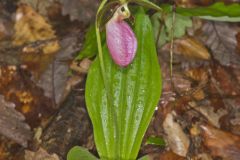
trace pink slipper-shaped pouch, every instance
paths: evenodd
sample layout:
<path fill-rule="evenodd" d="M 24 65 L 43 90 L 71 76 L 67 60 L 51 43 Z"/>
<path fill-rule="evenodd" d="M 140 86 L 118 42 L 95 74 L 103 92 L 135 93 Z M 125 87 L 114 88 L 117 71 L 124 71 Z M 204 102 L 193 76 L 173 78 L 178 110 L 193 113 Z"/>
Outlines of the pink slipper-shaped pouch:
<path fill-rule="evenodd" d="M 127 4 L 126 4 L 119 7 L 112 18 L 107 22 L 106 27 L 106 33 L 107 45 L 112 58 L 116 64 L 122 67 L 125 67 L 129 65 L 133 60 L 136 54 L 137 48 L 137 41 L 134 33 L 129 25 L 124 20 L 124 19 L 129 17 L 130 13 L 127 7 Z"/>

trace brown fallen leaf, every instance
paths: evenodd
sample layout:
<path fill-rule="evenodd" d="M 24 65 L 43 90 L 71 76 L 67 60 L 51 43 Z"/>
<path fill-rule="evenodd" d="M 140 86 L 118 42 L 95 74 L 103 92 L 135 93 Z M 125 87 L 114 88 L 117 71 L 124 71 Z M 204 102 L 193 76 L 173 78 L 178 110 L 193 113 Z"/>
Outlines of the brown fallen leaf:
<path fill-rule="evenodd" d="M 34 127 L 38 126 L 43 122 L 47 120 L 50 115 L 54 112 L 53 108 L 51 107 L 51 103 L 50 99 L 44 96 L 43 93 L 42 89 L 36 86 L 31 79 L 28 72 L 16 66 L 0 66 L 0 94 L 2 94 L 7 101 L 14 102 L 16 105 L 16 109 L 23 114 L 26 118 L 27 123 L 32 127 Z"/>
<path fill-rule="evenodd" d="M 60 160 L 58 156 L 55 154 L 49 154 L 48 152 L 41 148 L 39 148 L 38 151 L 34 152 L 27 150 L 25 152 L 25 160 Z"/>
<path fill-rule="evenodd" d="M 52 4 L 54 1 L 55 0 L 43 0 L 45 1 L 39 0 L 20 0 L 20 3 L 24 3 L 27 4 L 33 8 L 39 13 L 42 15 L 45 15 L 43 16 L 47 15 L 48 9 Z"/>
<path fill-rule="evenodd" d="M 213 160 L 213 159 L 209 154 L 203 153 L 201 153 L 197 155 L 192 157 L 191 159 L 194 160 Z"/>
<path fill-rule="evenodd" d="M 71 20 L 78 20 L 87 24 L 92 21 L 93 21 L 97 10 L 98 4 L 99 6 L 99 1 L 97 0 L 60 0 L 60 1 L 62 4 L 62 14 L 65 15 L 69 15 Z"/>
<path fill-rule="evenodd" d="M 0 96 L 0 134 L 1 134 L 5 136 L 19 144 L 25 147 L 27 147 L 27 143 L 32 137 L 32 133 L 28 124 L 23 121 L 25 121 L 25 117 L 19 112 L 15 110 L 15 106 L 13 103 L 7 102 L 5 101 L 3 96 L 1 94 Z"/>
<path fill-rule="evenodd" d="M 209 125 L 201 125 L 202 133 L 202 135 L 204 139 L 203 141 L 204 145 L 210 149 L 212 155 L 224 158 L 227 160 L 239 160 L 240 154 L 240 137 L 231 133 L 215 128 Z"/>
<path fill-rule="evenodd" d="M 240 32 L 238 32 L 236 36 L 237 43 L 237 47 L 236 50 L 237 48 L 237 53 L 240 54 Z"/>
<path fill-rule="evenodd" d="M 4 23 L 2 18 L 0 16 L 0 40 L 2 40 L 7 37 L 9 33 L 8 34 L 9 31 L 7 29 L 5 24 Z"/>
<path fill-rule="evenodd" d="M 67 94 L 65 88 L 68 87 L 67 85 L 69 77 L 69 60 L 73 60 L 73 54 L 79 51 L 81 46 L 81 41 L 82 40 L 75 36 L 74 37 L 70 37 L 62 39 L 60 42 L 61 48 L 54 58 L 54 59 L 53 63 L 49 65 L 40 77 L 40 78 L 35 81 L 39 87 L 40 86 L 44 91 L 44 95 L 50 98 L 56 99 L 55 100 L 56 105 L 57 107 L 60 103 L 60 102 L 64 100 L 64 98 Z M 81 35 L 83 34 L 79 33 L 80 37 L 82 37 Z"/>
<path fill-rule="evenodd" d="M 192 68 L 186 71 L 185 70 L 185 75 L 193 80 L 198 82 L 203 81 L 205 81 L 205 83 L 208 79 L 208 74 L 207 69 L 200 67 L 198 68 Z"/>
<path fill-rule="evenodd" d="M 70 66 L 70 68 L 74 71 L 78 72 L 79 74 L 82 73 L 87 73 L 90 66 L 92 62 L 92 61 L 86 58 L 84 59 L 83 60 L 79 62 L 77 61 L 73 61 Z"/>
<path fill-rule="evenodd" d="M 183 130 L 180 125 L 176 122 L 174 120 L 174 113 L 169 113 L 166 117 L 163 123 L 164 132 L 165 132 L 167 136 L 165 137 L 168 144 L 172 151 L 176 154 L 183 157 L 186 157 L 190 143 L 190 141 L 188 137 L 183 131 Z"/>
<path fill-rule="evenodd" d="M 14 27 L 15 32 L 14 35 L 13 45 L 22 47 L 22 52 L 20 55 L 20 61 L 27 66 L 28 70 L 32 71 L 33 76 L 38 79 L 40 75 L 44 72 L 47 67 L 52 61 L 55 54 L 60 48 L 59 42 L 56 39 L 55 32 L 50 24 L 48 24 L 46 20 L 29 6 L 30 5 L 24 4 L 19 4 L 16 14 L 16 21 Z"/>
<path fill-rule="evenodd" d="M 214 107 L 208 106 L 198 106 L 193 108 L 195 108 L 195 110 L 199 111 L 202 115 L 206 117 L 210 124 L 212 124 L 214 126 L 219 128 L 220 126 L 220 121 L 219 123 L 220 118 L 227 114 L 228 113 L 225 109 L 221 108 L 216 111 L 214 111 Z"/>
<path fill-rule="evenodd" d="M 40 15 L 34 11 L 31 7 L 26 4 L 20 4 L 17 10 L 16 15 L 16 22 L 14 27 L 15 31 L 13 44 L 17 46 L 30 43 L 32 42 L 48 40 L 55 39 L 56 37 L 51 25 L 49 25 L 45 19 Z M 59 50 L 59 45 L 57 40 L 53 41 L 50 41 L 39 46 L 38 51 L 36 51 L 35 47 L 30 46 L 28 47 L 23 48 L 23 52 L 24 51 L 28 53 L 34 52 L 38 52 L 46 54 L 51 54 Z"/>
<path fill-rule="evenodd" d="M 185 160 L 185 158 L 177 155 L 171 151 L 166 151 L 162 153 L 158 153 L 150 154 L 147 156 L 149 160 Z"/>
<path fill-rule="evenodd" d="M 235 23 L 214 22 L 213 22 L 205 22 L 201 30 L 201 34 L 199 35 L 194 36 L 198 38 L 211 50 L 213 60 L 214 59 L 218 61 L 221 65 L 240 69 L 240 54 L 236 54 L 236 48 L 237 44 L 236 35 L 239 29 L 239 25 L 238 27 Z"/>
<path fill-rule="evenodd" d="M 162 74 L 164 80 L 163 83 L 163 89 L 161 98 L 161 102 L 162 104 L 167 103 L 170 101 L 174 101 L 176 96 L 176 91 L 181 95 L 189 91 L 190 91 L 191 87 L 191 82 L 190 80 L 185 78 L 185 76 L 177 72 L 173 72 L 172 76 L 171 77 L 170 72 L 169 63 L 165 61 L 161 58 L 159 58 L 159 63 L 161 64 L 162 70 L 163 71 Z M 174 91 L 173 88 L 172 83 L 173 85 L 174 83 Z"/>
<path fill-rule="evenodd" d="M 174 43 L 174 53 L 182 54 L 183 55 L 188 58 L 207 60 L 211 59 L 210 58 L 210 55 L 207 49 L 201 42 L 197 40 L 193 37 L 186 36 L 186 37 L 179 39 L 175 40 Z"/>
<path fill-rule="evenodd" d="M 211 79 L 212 81 L 212 85 L 219 88 L 221 90 L 222 94 L 227 95 L 231 95 L 233 96 L 240 95 L 240 88 L 239 83 L 237 79 L 234 75 L 231 69 L 218 65 L 212 69 L 212 76 L 215 77 Z"/>

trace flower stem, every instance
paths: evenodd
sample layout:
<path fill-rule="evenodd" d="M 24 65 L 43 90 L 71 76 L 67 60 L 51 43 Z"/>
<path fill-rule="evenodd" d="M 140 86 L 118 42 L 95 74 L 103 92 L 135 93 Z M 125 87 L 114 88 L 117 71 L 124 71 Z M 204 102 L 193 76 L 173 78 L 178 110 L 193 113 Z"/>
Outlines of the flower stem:
<path fill-rule="evenodd" d="M 100 62 L 101 74 L 103 79 L 104 87 L 106 91 L 107 100 L 108 106 L 109 118 L 111 123 L 114 123 L 109 125 L 112 126 L 113 124 L 114 132 L 114 138 L 116 142 L 115 143 L 115 148 L 112 149 L 115 150 L 115 157 L 113 158 L 118 158 L 119 156 L 119 148 L 118 143 L 119 139 L 118 126 L 117 119 L 117 115 L 114 109 L 113 102 L 112 104 L 113 99 L 111 94 L 110 93 L 110 89 L 108 85 L 108 79 L 107 81 L 106 71 L 104 63 L 102 46 L 101 41 L 100 27 L 101 17 L 102 16 L 99 16 L 100 13 L 104 8 L 107 2 L 107 0 L 103 0 L 100 5 L 97 12 L 96 19 L 96 23 L 95 23 L 97 42 L 98 48 L 99 64 Z M 109 149 L 107 152 L 108 152 L 109 155 Z M 108 155 L 103 155 L 106 156 L 110 156 Z M 100 19 L 98 18 L 100 17 Z M 110 152 L 112 152 L 111 150 Z"/>

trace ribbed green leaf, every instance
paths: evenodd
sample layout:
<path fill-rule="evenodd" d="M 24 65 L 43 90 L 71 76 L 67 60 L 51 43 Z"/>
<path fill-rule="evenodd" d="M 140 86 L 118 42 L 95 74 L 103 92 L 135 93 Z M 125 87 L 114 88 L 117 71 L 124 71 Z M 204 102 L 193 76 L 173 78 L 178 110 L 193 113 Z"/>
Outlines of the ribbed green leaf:
<path fill-rule="evenodd" d="M 150 121 L 161 94 L 161 75 L 154 40 L 151 23 L 149 17 L 143 13 L 143 11 L 135 15 L 136 20 L 134 29 L 138 42 L 138 47 L 136 56 L 132 64 L 131 64 L 126 68 L 120 68 L 113 62 L 105 44 L 103 48 L 104 63 L 106 71 L 105 75 L 110 96 L 107 96 L 100 68 L 99 57 L 96 58 L 89 71 L 86 86 L 86 101 L 87 107 L 94 129 L 94 136 L 97 149 L 101 159 L 128 160 L 136 159 L 141 143 L 142 139 Z M 114 109 L 114 115 L 110 114 L 112 113 L 111 109 Z"/>
<path fill-rule="evenodd" d="M 97 53 L 97 45 L 96 40 L 97 42 L 96 37 L 95 26 L 93 25 L 89 27 L 87 31 L 85 36 L 85 40 L 83 46 L 83 48 L 79 54 L 76 58 L 77 59 L 82 60 L 80 59 L 86 58 L 90 58 L 96 55 Z"/>
<path fill-rule="evenodd" d="M 95 27 L 94 25 L 91 25 L 88 29 L 85 35 L 85 38 L 82 49 L 76 58 L 78 60 L 82 60 L 84 58 L 91 58 L 95 56 L 96 56 L 97 52 L 98 52 L 97 47 L 97 41 Z M 102 41 L 105 41 L 105 36 L 102 36 Z"/>
<path fill-rule="evenodd" d="M 77 146 L 73 147 L 68 153 L 67 156 L 67 160 L 98 160 L 95 156 L 90 153 L 87 149 L 79 146 Z"/>
<path fill-rule="evenodd" d="M 157 137 L 149 137 L 146 142 L 146 144 L 156 145 L 161 146 L 166 146 L 166 144 L 163 138 Z"/>
<path fill-rule="evenodd" d="M 219 3 L 213 3 L 215 4 L 205 7 L 201 7 L 189 8 L 185 8 L 177 7 L 176 10 L 177 13 L 187 16 L 209 16 L 220 17 L 224 16 L 235 17 L 239 17 L 240 15 L 240 4 L 236 3 L 228 5 L 226 5 L 222 2 L 217 2 Z"/>

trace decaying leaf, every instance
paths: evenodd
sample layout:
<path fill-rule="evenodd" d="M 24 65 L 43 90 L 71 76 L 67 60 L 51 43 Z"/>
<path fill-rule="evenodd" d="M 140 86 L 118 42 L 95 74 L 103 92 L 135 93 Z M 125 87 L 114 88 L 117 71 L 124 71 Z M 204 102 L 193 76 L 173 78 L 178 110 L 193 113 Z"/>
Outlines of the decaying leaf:
<path fill-rule="evenodd" d="M 86 58 L 81 61 L 80 62 L 78 61 L 77 60 L 72 62 L 70 66 L 71 69 L 79 73 L 87 73 L 90 66 L 92 62 L 92 61 Z"/>
<path fill-rule="evenodd" d="M 205 82 L 205 84 L 208 80 L 208 74 L 206 69 L 201 67 L 197 68 L 195 68 L 187 70 L 185 73 L 185 75 L 195 81 L 200 82 Z"/>
<path fill-rule="evenodd" d="M 192 158 L 194 160 L 213 160 L 213 159 L 209 154 L 203 153 L 201 153 L 197 155 Z"/>
<path fill-rule="evenodd" d="M 211 151 L 211 155 L 221 157 L 227 160 L 239 160 L 240 154 L 240 137 L 232 134 L 228 132 L 223 131 L 215 128 L 209 125 L 201 125 L 201 128 L 203 132 L 202 134 L 204 139 L 203 142 Z"/>
<path fill-rule="evenodd" d="M 193 107 L 208 119 L 206 120 L 210 121 L 208 122 L 210 123 L 216 127 L 218 127 L 219 129 L 220 125 L 220 121 L 219 123 L 220 118 L 228 113 L 227 111 L 222 108 L 221 108 L 217 111 L 215 112 L 213 107 L 209 106 L 200 106 L 196 107 Z"/>
<path fill-rule="evenodd" d="M 191 81 L 181 74 L 177 73 L 178 72 L 173 72 L 173 74 L 171 77 L 170 72 L 169 63 L 164 60 L 160 58 L 159 59 L 159 63 L 161 64 L 162 70 L 162 75 L 164 80 L 163 83 L 163 89 L 161 97 L 161 103 L 167 103 L 170 101 L 174 101 L 176 96 L 175 90 L 176 91 L 180 94 L 184 94 L 191 90 Z M 175 92 L 173 89 L 172 84 L 174 84 L 174 86 Z"/>
<path fill-rule="evenodd" d="M 17 46 L 18 46 L 38 41 L 44 41 L 54 39 L 56 38 L 55 34 L 52 28 L 43 17 L 34 11 L 31 7 L 26 4 L 20 4 L 17 10 L 16 15 L 16 22 L 14 27 L 15 31 L 13 44 Z M 57 40 L 52 40 L 54 41 L 49 41 L 40 45 L 37 47 L 32 46 L 28 46 L 23 48 L 23 51 L 27 53 L 33 53 L 31 52 L 49 54 L 55 53 L 59 49 L 59 45 Z"/>
<path fill-rule="evenodd" d="M 7 27 L 11 27 L 11 23 L 7 21 L 5 21 L 7 20 L 1 17 L 0 18 L 0 41 L 8 37 L 12 34 L 10 29 Z M 1 15 L 1 11 L 0 13 Z"/>
<path fill-rule="evenodd" d="M 41 148 L 39 148 L 37 152 L 33 152 L 28 150 L 25 151 L 25 160 L 60 160 L 58 156 L 55 154 L 49 154 L 48 152 Z"/>
<path fill-rule="evenodd" d="M 186 37 L 179 39 L 174 41 L 174 52 L 180 54 L 181 54 L 188 58 L 198 59 L 203 60 L 208 60 L 210 59 L 210 55 L 206 47 L 200 42 L 193 37 L 186 36 Z"/>
<path fill-rule="evenodd" d="M 185 160 L 185 158 L 177 155 L 171 151 L 164 151 L 162 154 L 161 152 L 159 153 L 150 154 L 147 156 L 149 160 Z"/>
<path fill-rule="evenodd" d="M 23 69 L 16 67 L 18 66 L 1 66 L 0 69 L 0 94 L 4 95 L 6 100 L 13 102 L 16 104 L 16 109 L 25 115 L 26 119 L 26 120 L 31 127 L 35 127 L 37 126 L 42 122 L 46 120 L 48 116 L 49 116 L 53 113 L 53 109 L 51 107 L 51 101 L 43 95 L 42 89 L 36 86 L 27 74 L 26 70 L 21 70 Z"/>
<path fill-rule="evenodd" d="M 94 20 L 95 15 L 97 10 L 97 7 L 99 3 L 99 1 L 95 0 L 60 0 L 60 1 L 62 4 L 63 5 L 62 12 L 63 15 L 69 15 L 71 20 L 78 20 L 87 23 Z"/>
<path fill-rule="evenodd" d="M 174 115 L 173 113 L 169 113 L 166 117 L 163 123 L 164 132 L 167 134 L 166 139 L 172 151 L 178 155 L 185 157 L 186 157 L 190 143 L 190 141 L 186 134 L 183 131 L 181 127 L 178 123 L 174 121 Z"/>
<path fill-rule="evenodd" d="M 25 147 L 27 147 L 27 141 L 29 141 L 32 137 L 32 133 L 31 133 L 29 125 L 24 122 L 25 118 L 21 113 L 15 110 L 15 106 L 13 103 L 7 102 L 5 101 L 3 96 L 1 94 L 0 97 L 0 134 L 1 134 L 7 137 L 21 145 Z"/>
<path fill-rule="evenodd" d="M 55 0 L 20 0 L 20 3 L 24 3 L 27 4 L 33 8 L 39 13 L 43 15 L 47 15 L 48 9 L 54 1 Z"/>
<path fill-rule="evenodd" d="M 228 23 L 216 22 L 206 22 L 203 26 L 201 30 L 202 30 L 202 32 L 200 36 L 198 34 L 198 36 L 205 45 L 211 49 L 214 60 L 215 59 L 221 64 L 225 66 L 230 66 L 236 68 L 240 68 L 240 55 L 236 53 L 236 47 L 237 43 L 236 38 L 237 32 L 239 29 L 238 25 Z"/>
<path fill-rule="evenodd" d="M 240 95 L 240 87 L 239 82 L 235 76 L 234 75 L 232 71 L 232 69 L 227 69 L 227 68 L 220 65 L 218 65 L 212 70 L 212 74 L 214 78 L 214 80 L 212 77 L 213 84 L 214 86 L 219 88 L 219 91 L 217 92 L 223 92 L 220 94 L 225 95 L 231 95 L 233 96 Z M 214 82 L 215 81 L 217 82 Z"/>
<path fill-rule="evenodd" d="M 72 59 L 73 59 L 73 54 L 79 50 L 81 46 L 81 42 L 78 37 L 69 37 L 60 41 L 61 49 L 60 49 L 58 54 L 56 55 L 54 60 L 47 68 L 43 73 L 37 82 L 37 85 L 44 89 L 44 95 L 55 100 L 57 106 L 61 102 L 66 95 L 65 90 L 69 76 L 68 71 L 69 73 L 69 66 L 68 61 Z"/>
<path fill-rule="evenodd" d="M 238 32 L 236 36 L 237 43 L 237 47 L 236 50 L 237 48 L 237 53 L 239 53 L 240 55 L 240 32 Z"/>

